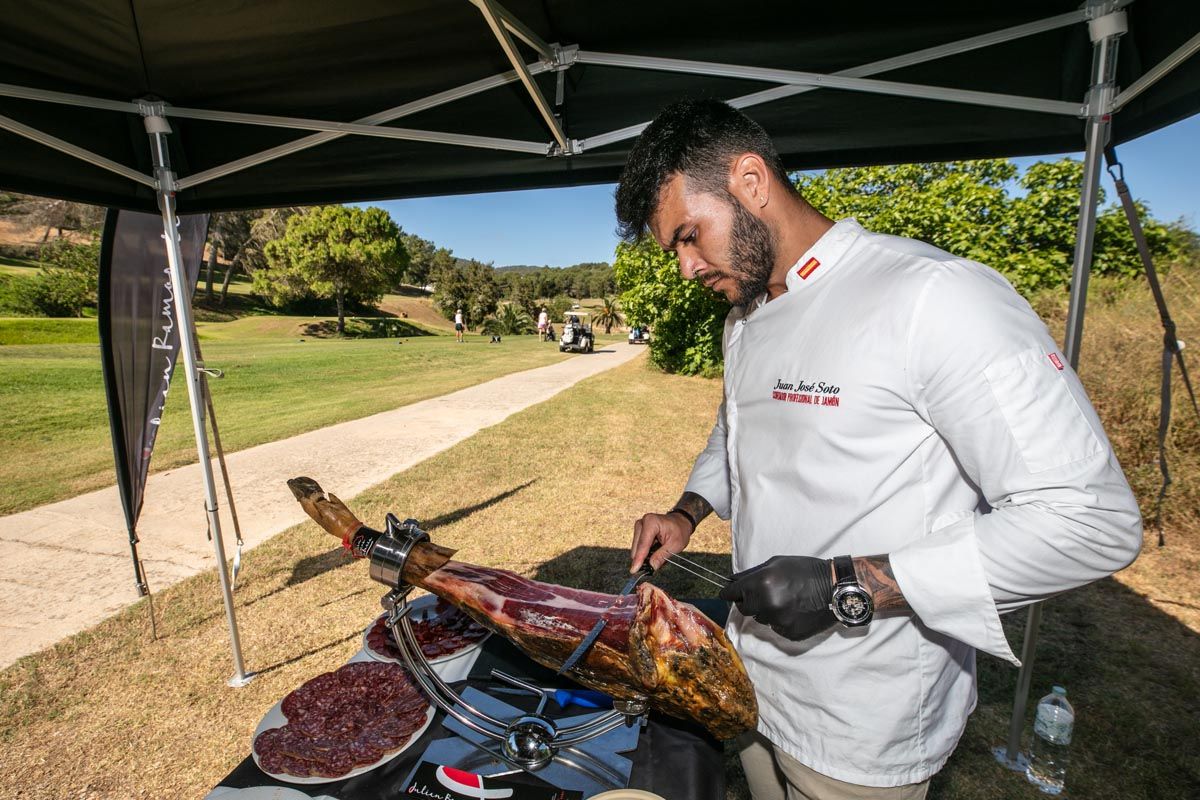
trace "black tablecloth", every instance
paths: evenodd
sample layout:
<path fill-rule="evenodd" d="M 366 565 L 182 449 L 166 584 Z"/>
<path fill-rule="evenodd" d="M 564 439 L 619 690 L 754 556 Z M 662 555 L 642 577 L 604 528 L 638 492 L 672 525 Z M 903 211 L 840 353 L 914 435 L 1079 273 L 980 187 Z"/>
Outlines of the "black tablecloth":
<path fill-rule="evenodd" d="M 628 756 L 633 763 L 629 787 L 655 792 L 670 800 L 724 800 L 725 788 L 722 746 L 699 727 L 651 712 L 647 726 L 642 730 L 637 749 Z M 444 714 L 439 711 L 433 723 L 416 743 L 385 765 L 350 779 L 320 784 L 290 784 L 278 781 L 262 772 L 249 756 L 220 782 L 220 786 L 243 787 L 266 785 L 289 786 L 314 796 L 327 795 L 343 800 L 387 800 L 398 796 L 403 783 L 430 742 L 449 735 L 442 725 Z M 531 660 L 498 635 L 487 640 L 467 682 L 485 689 L 492 668 L 496 668 L 539 684 L 571 687 L 569 682 Z M 691 602 L 720 624 L 724 624 L 729 607 L 721 601 L 700 600 Z M 536 777 L 512 775 L 505 780 L 525 779 L 540 783 Z M 505 695 L 504 701 L 517 705 L 519 696 Z M 570 708 L 564 715 L 582 713 L 578 708 Z M 555 706 L 552 700 L 547 710 L 553 711 Z"/>

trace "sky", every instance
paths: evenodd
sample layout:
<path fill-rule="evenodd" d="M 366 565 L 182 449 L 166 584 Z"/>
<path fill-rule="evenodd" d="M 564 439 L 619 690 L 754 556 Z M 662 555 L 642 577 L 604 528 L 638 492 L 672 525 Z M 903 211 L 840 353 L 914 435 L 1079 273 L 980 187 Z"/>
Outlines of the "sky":
<path fill-rule="evenodd" d="M 455 255 L 503 266 L 517 264 L 563 266 L 590 261 L 611 262 L 617 242 L 612 198 L 614 185 L 607 185 L 387 201 L 370 204 L 385 207 L 401 228 L 452 250 Z M 1166 221 L 1182 218 L 1194 229 L 1200 229 L 1200 114 L 1120 146 L 1117 151 L 1125 170 L 1125 178 L 1135 198 L 1145 201 L 1154 217 Z M 1021 168 L 1041 160 L 1054 160 L 1066 154 L 1082 159 L 1082 152 L 1015 159 Z M 1116 193 L 1106 173 L 1101 180 L 1109 203 L 1116 203 Z"/>

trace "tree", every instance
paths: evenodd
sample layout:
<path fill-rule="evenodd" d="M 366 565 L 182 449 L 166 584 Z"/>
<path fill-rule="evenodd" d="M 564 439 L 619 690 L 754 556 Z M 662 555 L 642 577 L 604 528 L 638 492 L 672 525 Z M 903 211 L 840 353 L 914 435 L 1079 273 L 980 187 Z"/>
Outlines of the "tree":
<path fill-rule="evenodd" d="M 458 308 L 463 310 L 468 328 L 473 329 L 484 319 L 496 311 L 501 294 L 500 287 L 495 277 L 495 271 L 490 265 L 472 260 L 454 260 L 447 263 L 438 264 L 431 277 L 434 283 L 433 302 L 443 316 L 452 320 Z"/>
<path fill-rule="evenodd" d="M 797 185 L 812 205 L 833 219 L 854 216 L 870 230 L 922 240 L 953 254 L 984 263 L 1002 273 L 1022 295 L 1030 296 L 1042 290 L 1064 288 L 1069 284 L 1078 218 L 1082 163 L 1071 159 L 1035 163 L 1019 179 L 1020 194 L 1007 191 L 1017 177 L 1017 167 L 1004 159 L 827 170 L 821 174 L 802 177 Z M 1093 266 L 1096 274 L 1133 275 L 1139 272 L 1139 263 L 1120 208 L 1111 207 L 1098 214 Z M 1154 257 L 1168 261 L 1180 250 L 1181 235 L 1147 215 L 1142 219 Z"/>
<path fill-rule="evenodd" d="M 610 334 L 613 326 L 624 324 L 624 320 L 620 312 L 620 308 L 616 299 L 611 297 L 603 297 L 601 307 L 594 317 L 593 322 L 604 327 L 606 334 Z"/>
<path fill-rule="evenodd" d="M 227 263 L 221 294 L 221 304 L 225 302 L 229 284 L 233 274 L 242 263 L 242 252 L 251 238 L 253 224 L 265 212 L 257 211 L 236 211 L 216 213 L 211 216 L 209 224 L 209 258 L 206 273 L 206 300 L 212 302 L 212 280 L 218 253 L 223 255 Z"/>
<path fill-rule="evenodd" d="M 564 319 L 567 310 L 571 308 L 574 302 L 571 298 L 560 294 L 560 295 L 546 299 L 542 305 L 546 308 L 549 317 L 551 321 L 560 322 Z"/>
<path fill-rule="evenodd" d="M 491 335 L 522 335 L 532 333 L 536 330 L 536 325 L 532 317 L 514 303 L 506 303 L 498 309 L 494 316 L 489 317 L 483 322 L 482 329 L 483 333 Z"/>
<path fill-rule="evenodd" d="M 404 276 L 404 280 L 411 285 L 423 287 L 429 282 L 430 274 L 434 265 L 434 260 L 438 249 L 433 242 L 412 234 L 404 234 L 402 237 L 405 248 L 409 255 L 409 265 Z"/>
<path fill-rule="evenodd" d="M 303 210 L 289 218 L 283 238 L 269 242 L 263 247 L 268 267 L 254 273 L 254 288 L 277 304 L 307 296 L 336 300 L 339 335 L 345 331 L 345 307 L 347 300 L 377 302 L 385 291 L 398 283 L 409 261 L 400 238 L 400 229 L 385 211 L 374 207 L 366 209 L 344 206 L 323 206 Z"/>
<path fill-rule="evenodd" d="M 621 243 L 617 248 L 614 269 L 617 285 L 622 288 L 621 302 L 626 318 L 640 324 L 653 326 L 654 336 L 650 346 L 650 361 L 664 371 L 686 374 L 713 376 L 720 374 L 722 367 L 721 345 L 723 322 L 729 307 L 723 299 L 695 282 L 685 281 L 679 274 L 677 257 L 663 250 L 649 235 L 634 243 Z"/>
<path fill-rule="evenodd" d="M 25 217 L 29 224 L 46 228 L 41 240 L 43 244 L 48 240 L 52 230 L 57 230 L 57 238 L 62 238 L 64 231 L 95 231 L 103 222 L 105 209 L 101 207 L 55 199 L 30 196 L 26 196 L 12 211 Z"/>

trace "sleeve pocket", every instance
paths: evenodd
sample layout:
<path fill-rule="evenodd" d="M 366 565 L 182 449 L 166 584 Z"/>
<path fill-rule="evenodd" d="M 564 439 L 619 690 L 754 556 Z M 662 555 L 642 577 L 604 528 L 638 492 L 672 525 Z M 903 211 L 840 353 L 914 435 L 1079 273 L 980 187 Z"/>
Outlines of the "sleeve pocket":
<path fill-rule="evenodd" d="M 1059 367 L 1062 358 L 1056 353 L 1048 353 L 1036 346 L 989 366 L 984 373 L 996 401 L 1030 473 L 1038 473 L 1090 457 L 1101 451 L 1104 447 L 1081 410 L 1068 382 L 1069 370 Z"/>

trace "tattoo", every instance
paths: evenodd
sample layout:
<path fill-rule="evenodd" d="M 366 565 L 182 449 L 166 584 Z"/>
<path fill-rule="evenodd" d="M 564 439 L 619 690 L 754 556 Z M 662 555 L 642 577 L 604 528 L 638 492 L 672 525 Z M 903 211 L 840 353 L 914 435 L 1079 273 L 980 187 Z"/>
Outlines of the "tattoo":
<path fill-rule="evenodd" d="M 678 509 L 683 511 L 693 519 L 697 526 L 707 516 L 713 511 L 713 507 L 704 498 L 697 494 L 690 492 L 684 492 L 673 507 L 673 510 Z"/>
<path fill-rule="evenodd" d="M 905 599 L 894 577 L 887 555 L 865 557 L 856 557 L 852 560 L 859 583 L 871 594 L 876 611 L 895 610 L 910 610 L 910 606 Z"/>

